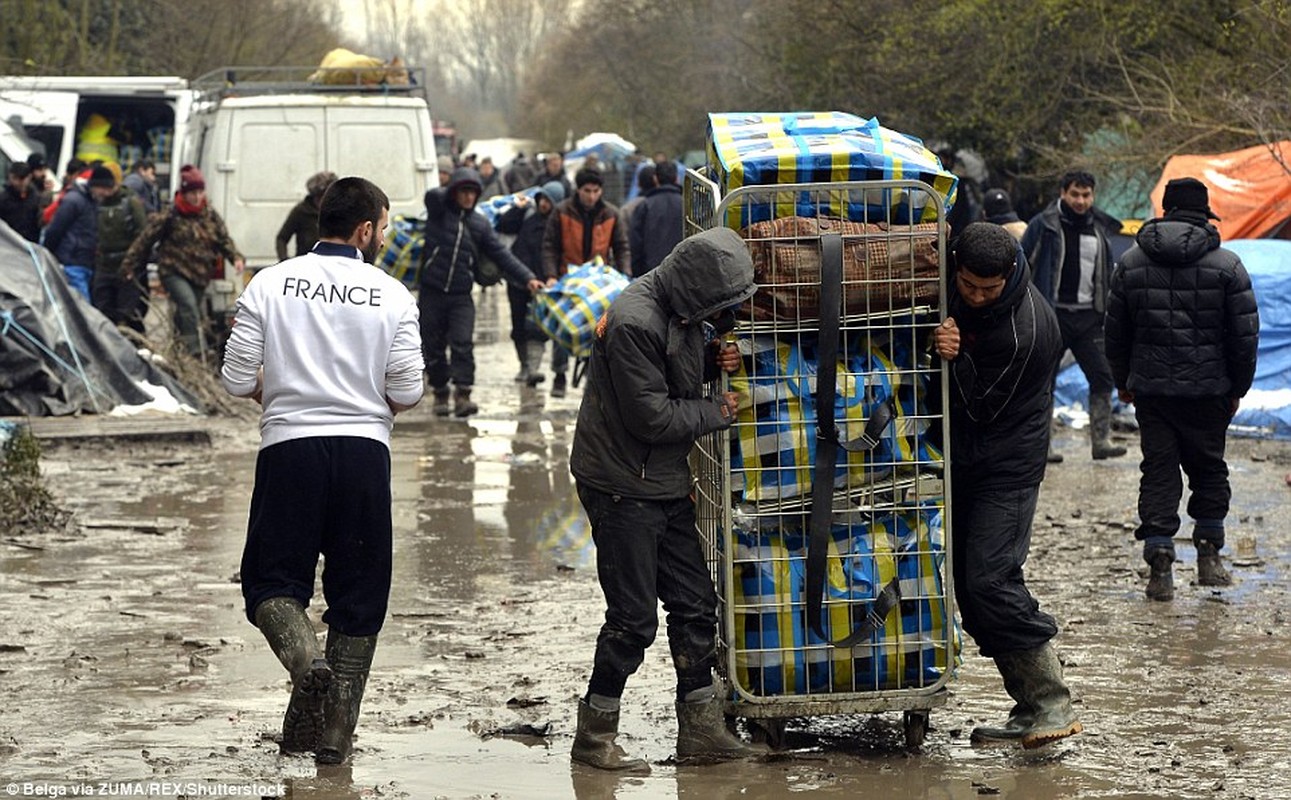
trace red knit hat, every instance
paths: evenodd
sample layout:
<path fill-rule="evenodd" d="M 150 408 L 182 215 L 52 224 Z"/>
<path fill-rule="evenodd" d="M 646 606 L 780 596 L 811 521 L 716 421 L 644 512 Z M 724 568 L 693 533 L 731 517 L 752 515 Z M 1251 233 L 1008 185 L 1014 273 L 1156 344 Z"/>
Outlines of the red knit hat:
<path fill-rule="evenodd" d="M 206 186 L 202 172 L 194 165 L 188 164 L 181 167 L 180 174 L 180 183 L 179 190 L 181 193 L 193 190 L 204 190 Z"/>

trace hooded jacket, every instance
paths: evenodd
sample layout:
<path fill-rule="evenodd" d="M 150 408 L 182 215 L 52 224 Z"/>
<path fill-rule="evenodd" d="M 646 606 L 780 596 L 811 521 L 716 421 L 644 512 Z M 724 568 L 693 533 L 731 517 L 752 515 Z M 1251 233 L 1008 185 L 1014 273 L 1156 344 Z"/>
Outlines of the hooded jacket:
<path fill-rule="evenodd" d="M 562 185 L 556 181 L 551 181 L 543 186 L 533 198 L 534 202 L 524 207 L 516 206 L 503 213 L 498 219 L 497 230 L 502 233 L 513 234 L 517 237 L 511 246 L 512 253 L 536 274 L 543 274 L 542 259 L 542 246 L 546 224 L 552 212 L 544 216 L 538 209 L 538 198 L 544 196 L 550 201 L 553 207 L 565 197 Z"/>
<path fill-rule="evenodd" d="M 1246 394 L 1254 378 L 1259 329 L 1257 304 L 1248 274 L 1238 255 L 1220 247 L 1220 233 L 1202 218 L 1190 219 L 1181 213 L 1145 222 L 1112 278 L 1105 328 L 1106 352 L 1117 388 L 1146 396 L 1204 397 L 1213 396 L 1240 398 Z"/>
<path fill-rule="evenodd" d="M 1039 288 L 1043 297 L 1056 305 L 1065 255 L 1065 243 L 1061 219 L 1061 199 L 1057 199 L 1028 223 L 1021 240 L 1023 250 L 1031 267 L 1034 282 Z M 1090 209 L 1092 234 L 1099 240 L 1094 267 L 1092 309 L 1099 312 L 1105 311 L 1110 274 L 1113 267 L 1113 258 L 1109 238 L 1110 232 L 1119 231 L 1121 225 L 1117 220 L 1097 207 Z"/>
<path fill-rule="evenodd" d="M 1039 485 L 1044 475 L 1053 407 L 1053 380 L 1063 349 L 1056 314 L 1031 281 L 1030 269 L 1022 257 L 997 301 L 983 308 L 971 308 L 962 298 L 952 282 L 948 308 L 961 332 L 961 353 L 949 364 L 952 474 L 957 485 L 986 485 L 996 489 L 1023 488 Z"/>
<path fill-rule="evenodd" d="M 756 291 L 751 259 L 744 241 L 730 229 L 716 228 L 683 240 L 659 267 L 629 285 L 611 306 L 593 344 L 586 386 L 571 451 L 571 471 L 577 480 L 603 492 L 652 501 L 684 498 L 690 491 L 688 455 L 697 438 L 730 426 L 733 420 L 722 417 L 720 404 L 700 395 L 703 380 L 717 376 L 708 369 L 711 352 L 703 320 L 748 298 Z"/>
<path fill-rule="evenodd" d="M 423 262 L 419 278 L 421 289 L 444 294 L 470 294 L 475 284 L 474 273 L 482 257 L 487 257 L 496 263 L 508 280 L 523 285 L 534 279 L 534 274 L 501 243 L 486 217 L 473 209 L 463 209 L 456 203 L 455 192 L 463 186 L 481 187 L 478 172 L 471 168 L 459 167 L 453 173 L 448 184 L 428 191 L 425 196 L 427 215 Z"/>

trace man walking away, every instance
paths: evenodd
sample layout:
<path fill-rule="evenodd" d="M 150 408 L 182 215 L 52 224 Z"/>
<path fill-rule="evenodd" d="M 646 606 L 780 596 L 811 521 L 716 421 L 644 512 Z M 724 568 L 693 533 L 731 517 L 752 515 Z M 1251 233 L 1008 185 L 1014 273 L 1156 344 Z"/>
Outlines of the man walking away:
<path fill-rule="evenodd" d="M 1022 239 L 1022 248 L 1033 271 L 1033 278 L 1043 295 L 1056 309 L 1064 348 L 1071 351 L 1087 380 L 1091 451 L 1094 460 L 1125 456 L 1126 448 L 1110 442 L 1112 377 L 1104 351 L 1103 326 L 1109 279 L 1113 266 L 1109 235 L 1120 230 L 1119 222 L 1095 206 L 1095 177 L 1088 172 L 1072 171 L 1062 176 L 1060 197 L 1029 222 Z M 1052 452 L 1050 460 L 1056 463 L 1062 460 L 1061 455 Z"/>
<path fill-rule="evenodd" d="M 1176 559 L 1173 538 L 1181 525 L 1178 510 L 1182 494 L 1181 470 L 1187 475 L 1191 492 L 1186 511 L 1194 522 L 1192 538 L 1197 550 L 1198 583 L 1203 586 L 1226 586 L 1232 582 L 1218 555 L 1225 542 L 1225 526 L 1231 495 L 1225 458 L 1226 430 L 1254 378 L 1260 321 L 1249 276 L 1237 255 L 1221 247 L 1219 231 L 1208 221 L 1217 218 L 1209 208 L 1207 187 L 1194 177 L 1169 180 L 1163 195 L 1164 216 L 1145 223 L 1112 278 L 1106 325 L 1107 356 L 1121 400 L 1133 404 L 1140 429 L 1142 456 L 1136 540 L 1143 542 L 1143 556 L 1152 569 L 1145 593 L 1150 600 L 1167 601 L 1173 598 L 1172 564 Z"/>
<path fill-rule="evenodd" d="M 1015 706 L 1003 726 L 974 728 L 970 740 L 979 743 L 1019 743 L 1026 748 L 1037 748 L 1081 731 L 1059 659 L 1049 641 L 1058 633 L 1054 618 L 1040 610 L 1024 581 L 1023 567 L 1028 556 L 1034 515 L 1045 470 L 1053 405 L 1053 380 L 1061 351 L 1060 332 L 1052 310 L 1033 285 L 1015 238 L 998 225 L 981 222 L 969 224 L 953 245 L 951 259 L 956 272 L 948 301 L 949 317 L 933 332 L 937 353 L 949 362 L 952 498 L 953 578 L 964 629 L 973 637 L 985 657 L 993 658 Z"/>
<path fill-rule="evenodd" d="M 654 186 L 648 191 L 645 199 L 633 215 L 630 223 L 629 251 L 633 257 L 634 274 L 638 277 L 645 274 L 657 266 L 663 259 L 681 240 L 683 232 L 683 213 L 681 188 L 676 181 L 677 176 L 675 163 L 666 159 L 656 165 L 653 180 Z"/>
<path fill-rule="evenodd" d="M 387 610 L 392 566 L 390 433 L 394 415 L 415 405 L 422 396 L 422 363 L 416 303 L 404 285 L 370 265 L 383 243 L 389 203 L 384 191 L 360 177 L 339 179 L 323 197 L 320 210 L 320 240 L 309 253 L 260 271 L 240 297 L 222 371 L 223 386 L 232 394 L 262 402 L 261 435 L 241 577 L 246 616 L 259 629 L 291 677 L 293 689 L 283 721 L 282 752 L 314 752 L 317 763 L 338 764 L 348 758 L 370 667 Z M 322 578 L 328 631 L 325 651 L 321 652 L 306 610 L 313 595 L 315 571 L 320 554 L 326 560 Z"/>

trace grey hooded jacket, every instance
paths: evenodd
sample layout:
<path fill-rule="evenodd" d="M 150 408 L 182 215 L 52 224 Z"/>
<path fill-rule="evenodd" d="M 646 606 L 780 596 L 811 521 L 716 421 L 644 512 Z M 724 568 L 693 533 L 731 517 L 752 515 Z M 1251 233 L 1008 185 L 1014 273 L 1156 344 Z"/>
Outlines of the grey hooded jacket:
<path fill-rule="evenodd" d="M 657 268 L 628 286 L 612 305 L 594 344 L 571 454 L 571 470 L 576 480 L 604 492 L 640 499 L 663 500 L 682 498 L 690 492 L 689 451 L 700 436 L 728 427 L 733 421 L 722 416 L 719 402 L 701 397 L 702 382 L 715 376 L 704 320 L 749 298 L 756 291 L 751 260 L 745 243 L 734 231 L 720 227 L 683 240 Z"/>

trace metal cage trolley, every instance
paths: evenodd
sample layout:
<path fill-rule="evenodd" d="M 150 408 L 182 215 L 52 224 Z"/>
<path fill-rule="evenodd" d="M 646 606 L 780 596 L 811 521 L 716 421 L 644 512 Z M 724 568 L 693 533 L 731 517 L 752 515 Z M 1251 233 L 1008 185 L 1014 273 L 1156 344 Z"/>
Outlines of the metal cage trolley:
<path fill-rule="evenodd" d="M 790 718 L 903 711 L 904 743 L 917 749 L 924 741 L 931 709 L 944 703 L 960 647 L 949 565 L 946 385 L 930 354 L 931 334 L 944 313 L 946 232 L 943 195 L 921 180 L 889 180 L 740 186 L 721 197 L 718 185 L 693 169 L 686 174 L 684 204 L 687 235 L 722 224 L 742 234 L 754 262 L 759 291 L 738 312 L 735 330 L 724 335 L 740 349 L 742 367 L 709 388 L 740 393 L 740 408 L 732 428 L 704 437 L 693 452 L 697 525 L 719 596 L 719 673 L 726 686 L 728 716 L 747 718 L 774 746 L 781 743 Z"/>

